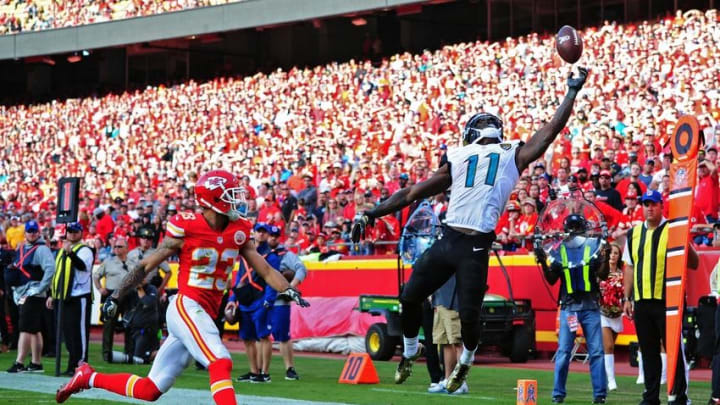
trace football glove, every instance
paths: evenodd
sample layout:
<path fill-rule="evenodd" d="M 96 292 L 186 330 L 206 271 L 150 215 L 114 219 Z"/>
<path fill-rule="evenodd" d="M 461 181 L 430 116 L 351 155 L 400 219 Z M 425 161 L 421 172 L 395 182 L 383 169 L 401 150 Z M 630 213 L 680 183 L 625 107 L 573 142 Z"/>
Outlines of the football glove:
<path fill-rule="evenodd" d="M 580 91 L 582 88 L 586 80 L 589 73 L 588 69 L 582 67 L 578 67 L 579 74 L 577 77 L 573 77 L 572 72 L 568 78 L 568 87 L 576 91 Z"/>
<path fill-rule="evenodd" d="M 285 299 L 289 301 L 293 301 L 297 303 L 300 307 L 309 307 L 310 303 L 301 297 L 301 293 L 293 288 L 289 288 L 279 294 L 278 293 L 278 298 Z"/>
<path fill-rule="evenodd" d="M 358 243 L 364 238 L 365 234 L 365 229 L 368 224 L 372 226 L 375 219 L 371 217 L 365 212 L 361 213 L 357 213 L 353 220 L 353 224 L 351 230 L 351 241 L 354 243 Z"/>
<path fill-rule="evenodd" d="M 109 296 L 104 303 L 101 309 L 101 321 L 104 323 L 114 318 L 117 314 L 119 306 L 119 303 L 117 299 L 111 296 Z"/>

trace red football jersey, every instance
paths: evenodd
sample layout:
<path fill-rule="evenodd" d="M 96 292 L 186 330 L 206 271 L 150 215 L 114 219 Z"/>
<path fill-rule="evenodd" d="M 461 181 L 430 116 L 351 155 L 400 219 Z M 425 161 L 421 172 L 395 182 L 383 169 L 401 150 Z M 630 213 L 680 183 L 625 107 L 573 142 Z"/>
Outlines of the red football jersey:
<path fill-rule="evenodd" d="M 216 231 L 211 228 L 202 215 L 189 212 L 183 212 L 175 215 L 168 221 L 167 230 L 169 236 L 185 240 L 180 255 L 178 278 L 178 293 L 193 299 L 199 303 L 213 318 L 217 316 L 228 278 L 238 258 L 240 248 L 248 241 L 252 225 L 248 220 L 242 218 L 229 223 L 224 231 Z"/>

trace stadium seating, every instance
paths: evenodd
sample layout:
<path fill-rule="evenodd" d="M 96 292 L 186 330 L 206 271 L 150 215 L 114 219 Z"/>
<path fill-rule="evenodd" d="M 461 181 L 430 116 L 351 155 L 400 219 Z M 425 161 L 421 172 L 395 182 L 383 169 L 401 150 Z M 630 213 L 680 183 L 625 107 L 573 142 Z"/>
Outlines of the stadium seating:
<path fill-rule="evenodd" d="M 243 0 L 170 0 L 155 1 L 145 0 L 115 0 L 99 1 L 84 0 L 78 1 L 56 0 L 2 0 L 0 4 L 0 34 L 13 33 L 66 27 L 156 14 L 173 11 L 230 3 Z"/>
<path fill-rule="evenodd" d="M 471 113 L 484 109 L 504 118 L 506 138 L 525 140 L 551 117 L 566 89 L 565 80 L 571 68 L 556 56 L 551 39 L 534 34 L 497 43 L 460 43 L 415 55 L 406 53 L 393 56 L 377 67 L 361 60 L 238 78 L 222 77 L 203 83 L 192 81 L 170 87 L 160 86 L 97 98 L 58 100 L 43 104 L 0 107 L 1 170 L 0 194 L 7 203 L 6 212 L 42 212 L 42 200 L 53 200 L 56 179 L 64 174 L 82 177 L 86 194 L 104 204 L 112 197 L 165 196 L 188 198 L 181 189 L 196 173 L 218 165 L 251 177 L 251 184 L 264 196 L 263 182 L 273 182 L 306 172 L 312 173 L 321 190 L 331 190 L 333 197 L 346 187 L 368 193 L 374 203 L 384 188 L 394 191 L 399 173 L 408 173 L 412 182 L 424 179 L 436 168 L 445 146 L 457 144 L 459 128 Z M 616 149 L 616 154 L 633 152 L 642 141 L 660 142 L 680 114 L 697 114 L 710 145 L 716 145 L 720 134 L 720 52 L 720 27 L 716 11 L 693 12 L 656 22 L 623 25 L 612 23 L 583 31 L 586 52 L 579 63 L 592 71 L 564 135 L 555 142 L 544 162 L 552 175 L 575 147 L 588 165 L 600 157 L 592 149 Z M 137 14 L 139 1 L 96 4 L 74 22 L 53 22 L 54 26 Z M 154 12 L 201 5 L 195 2 L 154 3 Z M 336 163 L 351 180 L 350 186 L 328 174 Z M 662 151 L 659 147 L 652 151 L 637 150 L 644 160 Z M 20 5 L 23 10 L 50 4 L 35 1 Z M 612 144 L 614 136 L 619 138 L 619 147 Z"/>

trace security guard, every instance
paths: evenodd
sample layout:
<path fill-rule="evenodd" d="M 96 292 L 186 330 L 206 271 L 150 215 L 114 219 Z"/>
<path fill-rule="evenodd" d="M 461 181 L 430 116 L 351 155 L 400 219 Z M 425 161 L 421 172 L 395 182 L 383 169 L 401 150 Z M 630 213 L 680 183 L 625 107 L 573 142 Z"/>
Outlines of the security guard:
<path fill-rule="evenodd" d="M 69 353 L 68 366 L 65 374 L 73 374 L 80 361 L 88 362 L 88 354 L 92 290 L 91 277 L 94 260 L 94 254 L 91 248 L 81 242 L 83 226 L 76 221 L 67 225 L 66 232 L 66 238 L 61 249 L 57 252 L 55 263 L 55 272 L 51 288 L 52 297 L 48 298 L 47 305 L 51 309 L 56 301 L 63 301 L 62 320 L 62 330 L 66 346 Z"/>
<path fill-rule="evenodd" d="M 669 227 L 663 215 L 663 200 L 661 194 L 654 190 L 649 190 L 642 195 L 642 200 L 645 221 L 629 230 L 622 259 L 626 264 L 624 278 L 624 300 L 623 309 L 626 316 L 634 321 L 641 351 L 645 381 L 645 390 L 640 405 L 655 405 L 660 404 L 659 396 L 662 365 L 660 355 L 661 343 L 665 344 L 666 330 L 665 270 Z M 670 394 L 669 404 L 687 404 L 687 379 L 685 361 L 683 350 L 679 350 L 682 360 L 678 359 L 674 392 Z M 697 269 L 699 259 L 693 247 L 688 245 L 688 268 Z"/>
<path fill-rule="evenodd" d="M 132 268 L 133 263 L 128 258 L 128 243 L 126 239 L 116 238 L 112 243 L 114 255 L 104 260 L 93 274 L 93 281 L 96 288 L 100 291 L 102 302 L 113 293 L 115 289 L 119 288 L 124 278 Z M 103 324 L 103 334 L 102 349 L 103 357 L 107 362 L 112 362 L 112 350 L 114 334 L 119 314 L 125 311 L 124 301 L 120 303 L 120 309 L 114 317 Z M 125 354 L 129 349 L 129 340 L 127 336 L 125 338 Z M 100 280 L 105 277 L 105 287 L 101 287 Z"/>
<path fill-rule="evenodd" d="M 581 214 L 570 214 L 564 220 L 564 231 L 569 234 L 556 250 L 551 252 L 552 258 L 549 268 L 544 250 L 538 246 L 535 250 L 536 258 L 541 265 L 545 277 L 551 285 L 561 279 L 560 298 L 560 326 L 558 338 L 558 346 L 555 363 L 555 378 L 552 396 L 552 403 L 563 403 L 566 395 L 566 386 L 569 364 L 578 326 L 581 325 L 585 336 L 590 362 L 590 375 L 593 388 L 593 404 L 604 404 L 607 394 L 607 379 L 604 366 L 604 356 L 600 315 L 598 279 L 607 279 L 608 269 L 603 254 L 595 255 L 600 243 L 599 239 L 583 236 L 587 231 L 587 222 Z"/>

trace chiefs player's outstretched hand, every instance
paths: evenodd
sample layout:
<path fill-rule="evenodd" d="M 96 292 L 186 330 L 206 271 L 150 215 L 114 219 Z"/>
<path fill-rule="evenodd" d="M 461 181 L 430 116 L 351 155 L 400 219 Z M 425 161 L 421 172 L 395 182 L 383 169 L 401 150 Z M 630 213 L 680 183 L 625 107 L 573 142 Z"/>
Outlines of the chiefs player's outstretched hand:
<path fill-rule="evenodd" d="M 579 74 L 577 76 L 573 76 L 572 71 L 568 78 L 568 85 L 569 89 L 573 89 L 577 92 L 581 90 L 586 80 L 589 73 L 588 69 L 583 67 L 578 67 Z"/>
<path fill-rule="evenodd" d="M 300 292 L 293 288 L 289 288 L 279 294 L 278 293 L 278 298 L 287 299 L 288 301 L 292 301 L 296 302 L 299 306 L 304 307 L 309 307 L 310 303 L 304 299 L 302 297 Z"/>

